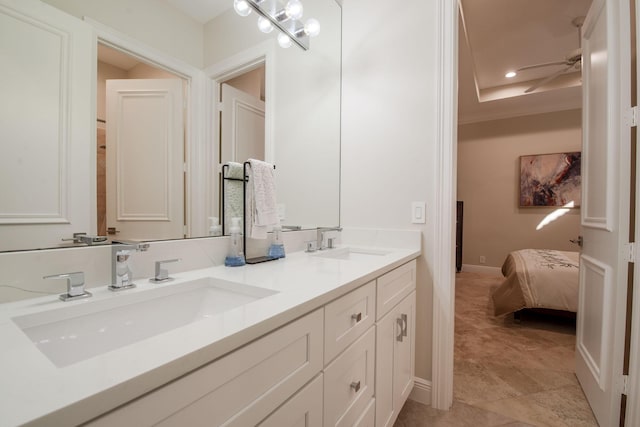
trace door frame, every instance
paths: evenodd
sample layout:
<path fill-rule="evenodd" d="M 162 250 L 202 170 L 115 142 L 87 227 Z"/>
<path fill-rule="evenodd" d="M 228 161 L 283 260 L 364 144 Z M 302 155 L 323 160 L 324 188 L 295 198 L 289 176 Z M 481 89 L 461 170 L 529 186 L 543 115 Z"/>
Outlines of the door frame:
<path fill-rule="evenodd" d="M 211 147 L 220 147 L 220 129 L 221 123 L 217 114 L 219 101 L 221 94 L 221 85 L 226 81 L 252 70 L 264 63 L 265 70 L 265 161 L 276 165 L 274 141 L 274 116 L 276 97 L 275 92 L 275 40 L 267 40 L 255 46 L 235 54 L 206 68 L 204 72 L 207 82 L 205 117 L 215 117 L 212 121 L 206 124 L 206 130 L 207 140 L 213 141 Z M 212 186 L 211 190 L 214 191 L 220 188 L 219 170 L 220 166 L 220 157 L 219 150 L 210 149 L 206 157 L 212 162 L 207 169 L 207 180 Z M 219 197 L 211 197 L 207 206 L 210 212 L 209 216 L 219 216 L 220 202 Z"/>
<path fill-rule="evenodd" d="M 437 409 L 449 410 L 453 402 L 454 319 L 455 297 L 455 210 L 457 175 L 457 100 L 458 54 L 458 1 L 438 0 L 438 7 L 437 76 L 437 133 L 436 140 L 438 156 L 436 178 L 438 184 L 436 190 L 437 212 L 433 225 L 434 236 L 433 291 L 432 360 L 432 382 L 431 405 Z"/>
<path fill-rule="evenodd" d="M 455 194 L 457 170 L 455 149 L 457 141 L 457 59 L 458 45 L 457 41 L 458 3 L 446 0 L 438 0 L 438 12 L 440 27 L 437 31 L 438 37 L 438 107 L 437 111 L 438 135 L 436 142 L 440 158 L 439 169 L 436 176 L 439 183 L 438 196 L 439 204 L 434 222 L 436 229 L 434 244 L 436 248 L 433 270 L 433 317 L 432 340 L 432 406 L 437 409 L 449 409 L 453 401 L 453 358 L 455 283 L 453 248 L 453 216 L 455 212 L 449 202 L 455 199 Z M 634 301 L 631 350 L 631 365 L 629 378 L 627 402 L 640 402 L 640 290 L 634 294 Z M 627 405 L 627 425 L 634 425 L 640 422 L 640 403 Z M 640 263 L 635 263 L 636 277 L 640 277 Z M 639 225 L 640 211 L 636 210 L 636 220 Z M 640 22 L 640 17 L 636 16 L 636 23 Z M 640 173 L 638 180 L 640 186 Z"/>
<path fill-rule="evenodd" d="M 112 28 L 90 18 L 83 16 L 83 20 L 93 27 L 95 37 L 94 44 L 96 48 L 94 55 L 94 63 L 97 64 L 97 44 L 100 43 L 137 58 L 144 62 L 172 73 L 184 79 L 187 83 L 186 87 L 185 100 L 186 113 L 185 118 L 185 160 L 186 164 L 185 173 L 185 206 L 186 236 L 208 236 L 207 212 L 206 207 L 211 196 L 210 186 L 207 181 L 207 174 L 206 153 L 208 149 L 204 132 L 206 89 L 206 81 L 203 71 L 136 40 Z"/>

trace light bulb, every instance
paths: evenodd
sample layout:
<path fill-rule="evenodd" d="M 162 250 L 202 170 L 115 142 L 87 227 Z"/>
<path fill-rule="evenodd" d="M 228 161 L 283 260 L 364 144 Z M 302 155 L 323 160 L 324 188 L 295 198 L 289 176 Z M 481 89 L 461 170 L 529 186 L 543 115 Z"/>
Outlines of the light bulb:
<path fill-rule="evenodd" d="M 292 44 L 292 40 L 288 36 L 283 33 L 279 33 L 277 39 L 280 46 L 280 47 L 285 48 L 289 48 Z"/>
<path fill-rule="evenodd" d="M 235 10 L 239 15 L 244 17 L 249 15 L 251 12 L 251 8 L 247 2 L 246 0 L 234 0 L 234 8 Z"/>
<path fill-rule="evenodd" d="M 258 28 L 264 33 L 269 33 L 273 30 L 273 26 L 271 22 L 267 19 L 262 16 L 261 15 L 258 19 Z"/>
<path fill-rule="evenodd" d="M 510 71 L 505 74 L 506 79 L 507 78 L 512 78 L 516 76 L 516 72 L 512 71 Z"/>
<path fill-rule="evenodd" d="M 313 37 L 317 36 L 320 32 L 320 25 L 319 21 L 313 18 L 307 19 L 304 25 L 304 31 L 308 36 Z"/>
<path fill-rule="evenodd" d="M 300 19 L 303 14 L 303 7 L 302 3 L 298 0 L 289 0 L 285 7 L 285 12 L 288 18 L 293 19 Z"/>

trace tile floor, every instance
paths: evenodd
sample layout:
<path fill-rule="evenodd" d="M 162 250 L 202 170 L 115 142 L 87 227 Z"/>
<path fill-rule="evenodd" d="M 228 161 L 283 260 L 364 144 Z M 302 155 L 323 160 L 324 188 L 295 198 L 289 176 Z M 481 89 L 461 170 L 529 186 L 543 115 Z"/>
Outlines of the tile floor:
<path fill-rule="evenodd" d="M 598 426 L 574 374 L 575 320 L 530 314 L 523 314 L 521 323 L 514 323 L 512 315 L 493 317 L 490 299 L 491 290 L 501 283 L 501 277 L 461 272 L 456 275 L 455 352 L 454 357 L 454 403 L 451 411 L 440 411 L 409 400 L 400 413 L 394 427 L 440 426 L 507 427 L 525 427 L 536 426 L 569 427 Z"/>

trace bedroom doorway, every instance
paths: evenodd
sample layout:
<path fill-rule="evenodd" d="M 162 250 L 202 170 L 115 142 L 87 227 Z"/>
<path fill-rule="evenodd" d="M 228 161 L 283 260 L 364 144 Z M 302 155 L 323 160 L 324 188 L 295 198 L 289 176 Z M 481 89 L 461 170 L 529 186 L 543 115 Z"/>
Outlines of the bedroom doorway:
<path fill-rule="evenodd" d="M 583 236 L 586 247 L 581 265 L 581 289 L 586 298 L 579 303 L 577 333 L 577 369 L 581 384 L 601 425 L 617 425 L 621 415 L 627 414 L 627 425 L 637 425 L 640 415 L 637 397 L 627 399 L 618 386 L 629 381 L 628 396 L 636 396 L 640 390 L 637 379 L 632 376 L 634 369 L 640 370 L 638 334 L 639 320 L 630 316 L 632 311 L 638 312 L 638 308 L 631 305 L 631 297 L 638 301 L 637 291 L 633 296 L 633 276 L 640 274 L 624 255 L 626 249 L 634 253 L 638 242 L 640 237 L 634 226 L 632 215 L 637 215 L 637 202 L 634 196 L 636 178 L 629 160 L 633 163 L 637 155 L 626 142 L 630 140 L 635 148 L 636 134 L 630 135 L 630 125 L 623 120 L 606 120 L 607 117 L 624 117 L 625 105 L 636 105 L 635 99 L 632 103 L 628 92 L 638 93 L 634 82 L 633 89 L 623 88 L 629 84 L 630 76 L 636 76 L 635 59 L 629 68 L 629 22 L 618 21 L 618 17 L 636 17 L 636 10 L 625 10 L 630 4 L 598 0 L 593 0 L 593 8 L 599 8 L 597 13 L 591 11 L 585 22 L 587 44 L 591 36 L 593 52 L 622 52 L 622 57 L 602 63 L 603 69 L 589 69 L 589 45 L 583 46 L 583 75 L 585 88 L 589 86 L 591 77 L 595 80 L 602 78 L 595 94 L 602 97 L 598 102 L 586 103 L 588 110 L 584 112 L 585 121 L 578 126 L 580 133 L 584 129 L 586 141 L 593 143 L 583 149 L 583 163 L 592 168 L 582 176 L 586 195 L 581 208 L 583 214 L 573 213 L 579 222 L 580 232 L 572 233 L 571 240 L 579 234 Z M 460 146 L 461 139 L 465 137 L 464 123 L 460 123 L 458 146 L 458 195 L 464 182 L 460 175 L 467 172 Z M 488 266 L 476 265 L 480 271 L 499 273 L 499 266 L 486 256 Z M 522 128 L 512 126 L 497 136 L 503 139 L 512 139 Z M 607 75 L 619 76 L 622 88 L 608 85 Z M 483 176 L 479 183 L 489 195 L 496 191 Z M 553 125 L 555 132 L 566 132 L 568 121 Z M 567 222 L 568 214 L 551 223 L 551 227 Z M 460 84 L 462 93 L 464 67 L 460 57 Z M 615 25 L 619 31 L 604 34 L 608 25 Z M 485 240 L 485 244 L 504 235 L 503 231 Z M 466 217 L 474 215 L 470 205 L 465 204 Z M 464 36 L 461 36 L 461 55 L 464 48 Z M 481 158 L 477 155 L 472 161 L 480 164 Z M 517 167 L 514 161 L 511 166 L 514 175 Z M 482 259 L 478 256 L 472 263 L 480 263 Z M 635 45 L 631 57 L 636 58 Z M 571 110 L 564 110 L 568 119 Z M 580 318 L 580 312 L 590 313 Z M 626 400 L 634 404 L 625 407 Z M 514 189 L 510 197 L 518 195 Z M 509 224 L 502 222 L 503 229 Z M 500 209 L 490 205 L 494 211 Z"/>
<path fill-rule="evenodd" d="M 462 276 L 457 275 L 463 282 L 476 281 L 490 283 L 487 293 L 476 297 L 485 310 L 492 310 L 490 292 L 502 283 L 501 267 L 509 252 L 524 248 L 549 249 L 578 253 L 580 248 L 572 242 L 580 233 L 580 209 L 561 206 L 557 208 L 519 208 L 520 157 L 528 155 L 581 152 L 582 148 L 582 104 L 580 88 L 573 86 L 555 91 L 565 94 L 560 100 L 552 90 L 541 90 L 534 98 L 548 98 L 545 107 L 528 105 L 524 92 L 533 84 L 526 79 L 510 88 L 521 91 L 516 96 L 488 99 L 489 87 L 478 89 L 474 54 L 483 47 L 475 45 L 479 36 L 474 37 L 472 19 L 477 18 L 474 11 L 463 11 L 468 2 L 464 0 L 459 4 L 463 10 L 459 20 L 459 105 L 457 182 L 457 200 L 464 202 Z M 550 319 L 526 314 L 522 320 L 523 324 L 517 324 L 511 314 L 495 318 L 491 328 L 502 328 L 500 334 L 512 337 L 521 350 L 551 348 L 560 366 L 571 366 L 575 355 L 575 321 L 567 318 Z M 454 398 L 459 399 L 461 391 L 457 383 L 471 381 L 464 357 L 464 348 L 477 332 L 456 327 L 454 341 Z M 550 394 L 571 391 L 563 396 L 578 395 L 586 403 L 578 384 L 556 383 L 548 375 L 554 367 L 539 364 L 538 378 L 548 378 L 537 386 L 538 392 Z M 489 377 L 511 381 L 510 374 L 488 365 L 483 367 Z M 584 16 L 590 2 L 577 2 L 571 7 L 584 9 L 569 12 Z M 494 28 L 492 17 L 481 15 L 485 28 Z M 469 304 L 468 295 L 459 301 L 459 290 L 456 286 L 456 309 L 460 303 Z M 569 43 L 576 43 L 575 30 L 568 20 L 567 31 L 575 31 Z M 513 24 L 513 20 L 505 19 L 502 10 L 497 18 Z M 504 353 L 513 351 L 506 339 Z M 558 376 L 572 377 L 573 373 L 565 371 Z M 546 335 L 555 328 L 562 329 L 551 333 L 555 342 Z M 576 278 L 576 306 L 577 302 L 577 267 L 573 267 Z M 520 23 L 524 26 L 532 26 L 529 21 Z M 479 103 L 478 94 L 484 102 Z M 524 395 L 523 390 L 515 390 Z"/>

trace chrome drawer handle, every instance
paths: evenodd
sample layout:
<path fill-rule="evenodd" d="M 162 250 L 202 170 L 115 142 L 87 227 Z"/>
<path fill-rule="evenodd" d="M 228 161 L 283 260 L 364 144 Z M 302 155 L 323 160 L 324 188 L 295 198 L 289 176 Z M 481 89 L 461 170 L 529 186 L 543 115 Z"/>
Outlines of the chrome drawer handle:
<path fill-rule="evenodd" d="M 361 386 L 361 382 L 359 381 L 355 382 L 352 382 L 350 385 L 351 388 L 355 390 L 355 392 L 357 392 L 359 391 Z"/>
<path fill-rule="evenodd" d="M 403 342 L 403 337 L 407 337 L 408 335 L 408 318 L 407 314 L 400 314 L 402 315 L 398 318 L 396 320 L 400 330 L 396 338 L 399 342 Z"/>
<path fill-rule="evenodd" d="M 357 323 L 361 321 L 362 319 L 362 313 L 360 312 L 356 314 L 352 314 L 351 317 Z"/>
<path fill-rule="evenodd" d="M 402 314 L 401 317 L 403 324 L 402 335 L 403 337 L 407 337 L 408 333 L 408 318 L 407 314 Z"/>

